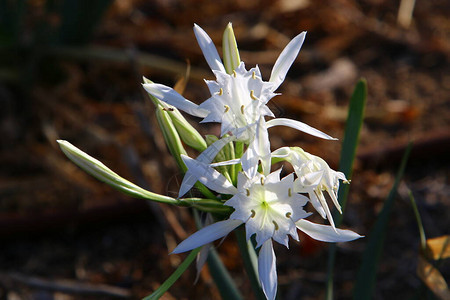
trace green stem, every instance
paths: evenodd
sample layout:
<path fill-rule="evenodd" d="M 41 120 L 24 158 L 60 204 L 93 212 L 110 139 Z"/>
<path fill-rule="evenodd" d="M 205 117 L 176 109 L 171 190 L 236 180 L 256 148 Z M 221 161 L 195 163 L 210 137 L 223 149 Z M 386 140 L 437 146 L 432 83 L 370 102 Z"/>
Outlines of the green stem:
<path fill-rule="evenodd" d="M 237 164 L 233 164 L 229 166 L 229 169 L 231 180 L 229 181 L 233 183 L 233 185 L 236 185 L 237 179 L 237 174 L 236 170 L 237 168 Z M 230 146 L 230 157 L 229 159 L 231 160 L 236 158 L 235 154 L 235 150 L 234 143 L 232 140 L 229 144 Z"/>
<path fill-rule="evenodd" d="M 224 266 L 219 256 L 215 249 L 211 249 L 208 256 L 207 262 L 212 276 L 216 284 L 223 299 L 234 299 L 239 300 L 243 299 L 242 295 L 236 287 L 233 280 Z"/>
<path fill-rule="evenodd" d="M 261 288 L 261 287 L 257 270 L 258 269 L 257 258 L 256 252 L 251 241 L 246 241 L 245 228 L 242 226 L 235 230 L 235 232 L 238 244 L 244 264 L 245 269 L 255 296 L 255 299 L 261 300 L 265 300 L 266 298 Z"/>
<path fill-rule="evenodd" d="M 421 249 L 424 253 L 426 250 L 426 237 L 423 225 L 419 211 L 414 197 L 411 191 L 411 190 L 408 189 L 408 192 L 409 198 L 411 202 L 414 213 L 417 223 L 418 226 L 421 244 Z"/>
<path fill-rule="evenodd" d="M 179 266 L 173 274 L 155 291 L 150 295 L 142 299 L 143 300 L 154 300 L 158 299 L 163 296 L 163 295 L 178 279 L 186 270 L 190 264 L 194 261 L 198 253 L 201 249 L 201 247 L 199 247 L 190 252 L 190 253 L 186 258 Z"/>

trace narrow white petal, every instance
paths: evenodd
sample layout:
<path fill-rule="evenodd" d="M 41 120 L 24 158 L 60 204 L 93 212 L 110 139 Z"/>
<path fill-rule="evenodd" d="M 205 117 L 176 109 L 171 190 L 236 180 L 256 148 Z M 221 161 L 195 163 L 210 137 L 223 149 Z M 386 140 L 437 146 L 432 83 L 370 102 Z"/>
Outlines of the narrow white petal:
<path fill-rule="evenodd" d="M 249 178 L 253 178 L 256 175 L 257 171 L 257 167 L 259 159 L 259 158 L 253 146 L 254 146 L 254 141 L 253 143 L 249 145 L 249 146 L 242 156 L 241 161 L 242 168 L 245 173 Z"/>
<path fill-rule="evenodd" d="M 319 130 L 299 121 L 294 120 L 285 118 L 276 118 L 266 122 L 268 128 L 275 126 L 281 126 L 279 125 L 290 127 L 304 132 L 311 135 L 324 139 L 333 140 L 338 140 L 324 133 Z"/>
<path fill-rule="evenodd" d="M 268 82 L 273 82 L 274 84 L 273 90 L 276 90 L 281 84 L 284 80 L 287 73 L 289 69 L 295 60 L 301 48 L 305 38 L 307 32 L 302 32 L 289 42 L 289 43 L 284 49 L 278 58 L 272 70 L 271 76 Z"/>
<path fill-rule="evenodd" d="M 190 236 L 182 242 L 173 250 L 172 254 L 182 253 L 212 242 L 220 238 L 226 236 L 230 232 L 243 223 L 239 220 L 223 220 L 225 221 L 220 221 L 208 226 L 201 229 Z"/>
<path fill-rule="evenodd" d="M 270 143 L 266 123 L 264 117 L 260 117 L 260 118 L 257 124 L 255 140 L 252 143 L 256 143 L 257 149 L 257 154 L 259 157 L 263 169 L 263 173 L 266 175 L 270 173 L 271 159 Z"/>
<path fill-rule="evenodd" d="M 233 194 L 237 193 L 237 189 L 220 173 L 213 168 L 208 165 L 193 159 L 185 155 L 181 155 L 182 159 L 186 166 L 194 177 L 209 188 L 219 193 L 226 194 Z"/>
<path fill-rule="evenodd" d="M 238 159 L 231 159 L 233 160 L 224 161 L 210 164 L 211 167 L 215 167 L 231 165 L 237 164 L 242 160 Z"/>
<path fill-rule="evenodd" d="M 169 104 L 194 116 L 200 117 L 202 118 L 206 117 L 209 112 L 207 110 L 199 108 L 198 105 L 186 99 L 181 95 L 173 89 L 165 85 L 152 83 L 153 84 L 143 84 L 144 89 L 149 93 L 155 97 Z"/>
<path fill-rule="evenodd" d="M 226 73 L 225 69 L 216 48 L 213 42 L 206 32 L 202 28 L 196 24 L 194 24 L 194 32 L 198 43 L 209 66 L 213 71 L 220 71 Z"/>
<path fill-rule="evenodd" d="M 296 222 L 296 227 L 314 239 L 321 241 L 328 242 L 345 242 L 354 240 L 362 237 L 364 237 L 350 230 L 335 229 L 331 226 L 318 224 L 302 219 Z"/>
<path fill-rule="evenodd" d="M 268 300 L 272 300 L 275 299 L 277 290 L 277 278 L 276 263 L 276 259 L 273 248 L 271 238 L 263 244 L 259 253 L 258 260 L 258 270 L 259 276 L 263 291 L 266 296 Z"/>
<path fill-rule="evenodd" d="M 228 143 L 235 138 L 232 136 L 218 140 L 211 145 L 198 156 L 196 160 L 205 164 L 210 164 L 214 159 L 220 150 Z M 182 184 L 181 184 L 178 197 L 181 197 L 189 191 L 194 185 L 198 180 L 198 179 L 194 172 L 188 169 L 186 173 L 183 178 Z"/>

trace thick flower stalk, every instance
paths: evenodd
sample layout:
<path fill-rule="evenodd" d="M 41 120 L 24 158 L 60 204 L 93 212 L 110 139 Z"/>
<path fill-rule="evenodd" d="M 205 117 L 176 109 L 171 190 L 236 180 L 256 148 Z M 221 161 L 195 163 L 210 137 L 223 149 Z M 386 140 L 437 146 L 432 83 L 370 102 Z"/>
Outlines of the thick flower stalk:
<path fill-rule="evenodd" d="M 227 50 L 225 57 L 226 67 L 223 63 L 211 39 L 203 29 L 195 24 L 194 32 L 200 47 L 210 68 L 216 77 L 216 81 L 205 80 L 211 94 L 210 98 L 198 105 L 180 95 L 173 89 L 164 85 L 153 83 L 148 83 L 143 85 L 147 92 L 155 97 L 192 115 L 203 118 L 202 122 L 216 122 L 221 123 L 221 136 L 230 133 L 234 140 L 241 141 L 248 145 L 246 162 L 252 164 L 246 168 L 246 173 L 251 177 L 255 176 L 258 160 L 266 161 L 263 166 L 269 164 L 270 150 L 258 147 L 262 142 L 257 139 L 265 139 L 262 144 L 267 144 L 268 134 L 261 133 L 271 127 L 281 125 L 291 127 L 323 139 L 334 139 L 328 135 L 308 125 L 298 121 L 284 118 L 276 118 L 266 121 L 265 117 L 275 117 L 266 104 L 278 94 L 274 93 L 284 80 L 288 71 L 298 54 L 305 38 L 306 32 L 303 32 L 292 39 L 282 52 L 275 63 L 268 81 L 263 81 L 261 73 L 257 66 L 247 71 L 243 61 L 235 66 L 239 58 L 237 51 Z M 225 44 L 225 49 L 233 48 L 235 43 L 234 38 L 224 38 Z M 210 163 L 215 157 L 209 157 L 203 162 Z"/>
<path fill-rule="evenodd" d="M 268 299 L 275 299 L 277 288 L 276 260 L 272 242 L 273 240 L 288 247 L 289 236 L 298 241 L 297 228 L 314 238 L 321 241 L 334 242 L 350 241 L 362 237 L 356 233 L 349 230 L 336 229 L 326 225 L 320 225 L 304 220 L 311 214 L 304 211 L 303 207 L 309 199 L 304 196 L 294 192 L 294 174 L 292 173 L 280 180 L 281 169 L 267 175 L 258 173 L 250 179 L 244 172 L 238 173 L 237 188 L 210 165 L 183 155 L 183 160 L 190 171 L 199 181 L 214 191 L 223 194 L 234 195 L 223 204 L 232 207 L 234 211 L 227 220 L 220 221 L 201 229 L 179 244 L 172 253 L 182 253 L 210 243 L 225 236 L 239 226 L 245 223 L 246 235 L 249 240 L 254 234 L 257 243 L 256 248 L 260 247 L 258 258 L 258 271 L 261 285 L 264 293 Z"/>

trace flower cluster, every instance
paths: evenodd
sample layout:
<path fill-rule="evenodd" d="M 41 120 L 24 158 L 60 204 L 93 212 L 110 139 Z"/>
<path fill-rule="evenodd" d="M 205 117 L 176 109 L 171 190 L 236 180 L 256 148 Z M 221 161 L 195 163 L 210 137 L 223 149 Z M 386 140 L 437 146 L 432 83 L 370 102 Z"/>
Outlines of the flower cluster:
<path fill-rule="evenodd" d="M 198 25 L 194 26 L 195 35 L 208 64 L 217 79 L 205 82 L 212 96 L 199 105 L 185 98 L 170 87 L 146 81 L 143 86 L 159 105 L 181 110 L 196 117 L 204 118 L 201 122 L 216 122 L 221 124 L 221 137 L 209 139 L 209 146 L 195 159 L 189 157 L 184 153 L 178 152 L 186 172 L 179 193 L 180 198 L 199 182 L 218 194 L 224 206 L 232 208 L 232 212 L 227 219 L 218 221 L 201 229 L 179 244 L 172 253 L 182 253 L 210 243 L 225 236 L 241 225 L 245 225 L 247 239 L 254 237 L 256 243 L 255 247 L 260 248 L 258 258 L 258 270 L 260 282 L 267 299 L 275 299 L 277 290 L 276 262 L 272 240 L 288 247 L 289 236 L 298 241 L 298 229 L 315 239 L 327 242 L 341 242 L 350 241 L 362 237 L 355 232 L 335 228 L 330 209 L 326 200 L 326 193 L 336 208 L 341 211 L 337 196 L 340 181 L 348 183 L 343 173 L 332 170 L 322 158 L 308 153 L 298 147 L 284 147 L 271 152 L 268 129 L 274 126 L 287 126 L 317 137 L 330 140 L 335 139 L 328 135 L 299 121 L 283 118 L 276 118 L 267 105 L 274 96 L 299 52 L 305 38 L 305 32 L 298 35 L 286 46 L 275 63 L 268 81 L 264 81 L 258 66 L 248 70 L 240 59 L 231 25 L 230 23 L 224 33 L 223 51 L 223 62 L 209 36 Z M 305 211 L 304 207 L 309 201 L 323 218 L 328 219 L 330 225 L 319 225 L 305 219 L 312 214 Z M 272 172 L 271 167 L 273 160 L 284 161 L 292 165 L 295 172 L 281 178 L 281 169 Z"/>
<path fill-rule="evenodd" d="M 199 105 L 185 98 L 170 87 L 154 83 L 144 77 L 144 87 L 156 107 L 156 117 L 167 145 L 181 170 L 185 173 L 177 198 L 157 194 L 146 190 L 121 177 L 103 164 L 66 141 L 58 140 L 59 145 L 68 158 L 88 173 L 115 188 L 134 197 L 180 206 L 189 206 L 211 214 L 207 217 L 211 222 L 179 244 L 172 253 L 181 253 L 204 246 L 196 265 L 200 268 L 205 261 L 212 242 L 223 237 L 241 225 L 245 226 L 246 239 L 254 241 L 254 248 L 259 249 L 258 260 L 258 272 L 260 284 L 267 299 L 275 299 L 277 291 L 277 274 L 273 240 L 288 247 L 289 237 L 298 241 L 298 229 L 314 239 L 327 242 L 342 242 L 349 241 L 362 237 L 355 232 L 336 228 L 326 197 L 330 198 L 335 207 L 341 212 L 337 197 L 340 181 L 348 183 L 344 174 L 331 169 L 324 160 L 297 147 L 285 147 L 271 151 L 268 129 L 274 126 L 287 126 L 323 139 L 335 140 L 328 135 L 299 121 L 283 118 L 276 118 L 266 104 L 273 98 L 298 54 L 305 38 L 305 32 L 298 35 L 286 46 L 275 63 L 268 81 L 264 81 L 258 67 L 247 70 L 240 58 L 231 24 L 225 30 L 223 41 L 223 62 L 210 38 L 199 26 L 194 25 L 194 33 L 207 62 L 217 80 L 205 81 L 212 96 Z M 179 110 L 204 120 L 200 122 L 216 122 L 221 124 L 220 137 L 210 135 L 205 138 L 183 117 Z M 316 224 L 306 219 L 312 214 L 305 211 L 307 202 L 331 225 Z M 281 169 L 272 171 L 273 162 L 283 162 L 292 165 L 294 172 L 281 179 Z M 195 185 L 205 198 L 182 198 Z M 200 152 L 195 159 L 188 157 L 184 144 Z"/>

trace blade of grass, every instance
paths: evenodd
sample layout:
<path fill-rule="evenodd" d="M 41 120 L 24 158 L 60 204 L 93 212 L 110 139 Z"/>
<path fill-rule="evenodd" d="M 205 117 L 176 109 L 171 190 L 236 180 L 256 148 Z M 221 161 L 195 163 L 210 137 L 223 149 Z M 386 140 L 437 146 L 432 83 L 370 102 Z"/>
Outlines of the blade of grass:
<path fill-rule="evenodd" d="M 342 146 L 339 167 L 340 171 L 344 173 L 349 180 L 352 175 L 353 164 L 359 139 L 359 135 L 363 120 L 367 94 L 367 84 L 365 79 L 360 79 L 355 88 L 351 97 L 349 107 Z M 331 300 L 333 299 L 333 278 L 336 250 L 336 245 L 331 243 L 329 250 L 327 272 L 326 295 L 326 299 Z M 349 189 L 349 185 L 345 184 L 340 187 L 338 196 L 343 212 L 345 208 Z M 337 227 L 342 223 L 342 215 L 338 214 L 335 209 L 333 217 Z"/>
<path fill-rule="evenodd" d="M 234 299 L 239 300 L 243 299 L 242 295 L 237 288 L 233 280 L 223 264 L 215 249 L 211 249 L 207 261 L 208 265 L 212 276 L 216 284 L 221 295 L 222 299 Z"/>
<path fill-rule="evenodd" d="M 411 191 L 411 190 L 408 189 L 408 193 L 409 197 L 414 213 L 418 227 L 420 238 L 421 251 L 422 250 L 424 253 L 426 250 L 426 238 L 424 229 L 420 214 L 414 197 Z"/>
<path fill-rule="evenodd" d="M 255 250 L 251 241 L 247 241 L 244 227 L 239 227 L 235 232 L 238 244 L 242 257 L 244 264 L 245 269 L 255 296 L 255 299 L 260 300 L 264 300 L 266 299 L 261 287 L 258 275 L 257 255 Z"/>
<path fill-rule="evenodd" d="M 179 266 L 171 276 L 155 291 L 150 295 L 146 297 L 145 297 L 141 300 L 156 300 L 163 296 L 163 295 L 178 279 L 186 270 L 189 266 L 195 259 L 198 252 L 200 251 L 201 247 L 194 249 Z"/>
<path fill-rule="evenodd" d="M 403 157 L 392 188 L 385 202 L 382 210 L 379 214 L 372 230 L 368 238 L 368 242 L 362 258 L 362 262 L 357 277 L 353 295 L 353 299 L 372 299 L 372 296 L 376 280 L 376 274 L 379 261 L 382 254 L 388 221 L 397 192 L 397 188 L 400 181 L 403 176 L 407 161 L 412 147 L 412 143 L 410 143 L 407 148 Z"/>
<path fill-rule="evenodd" d="M 242 300 L 243 298 L 236 286 L 235 283 L 229 274 L 218 254 L 216 250 L 212 246 L 208 253 L 207 262 L 210 272 L 222 298 L 223 299 L 231 299 Z M 199 229 L 204 226 L 200 220 L 200 216 L 197 210 L 193 210 L 193 212 L 196 224 Z M 196 270 L 199 272 L 201 270 Z"/>

